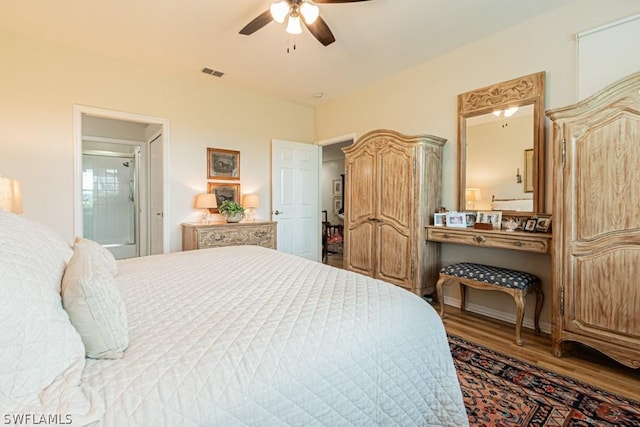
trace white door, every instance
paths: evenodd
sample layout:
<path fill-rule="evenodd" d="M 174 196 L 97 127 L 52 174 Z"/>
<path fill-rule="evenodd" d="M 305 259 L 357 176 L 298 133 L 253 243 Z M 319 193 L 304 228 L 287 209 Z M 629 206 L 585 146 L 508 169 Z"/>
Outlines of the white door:
<path fill-rule="evenodd" d="M 149 143 L 150 160 L 149 171 L 149 202 L 150 206 L 149 213 L 149 225 L 149 255 L 163 254 L 163 231 L 164 227 L 163 196 L 164 189 L 163 178 L 163 137 L 161 133 Z"/>
<path fill-rule="evenodd" d="M 320 147 L 316 145 L 277 140 L 272 140 L 272 219 L 277 222 L 277 250 L 300 256 L 316 261 L 320 261 L 320 247 L 321 227 L 319 197 Z"/>

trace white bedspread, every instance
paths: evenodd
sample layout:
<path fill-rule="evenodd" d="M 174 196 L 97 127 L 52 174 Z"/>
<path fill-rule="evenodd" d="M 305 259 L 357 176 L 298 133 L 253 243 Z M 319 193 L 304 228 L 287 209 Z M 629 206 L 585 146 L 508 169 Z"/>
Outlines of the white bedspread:
<path fill-rule="evenodd" d="M 244 246 L 185 252 L 120 261 L 118 279 L 127 308 L 130 327 L 130 345 L 122 360 L 88 360 L 82 380 L 95 388 L 105 401 L 106 412 L 100 426 L 213 426 L 334 425 L 467 426 L 467 418 L 443 326 L 436 312 L 418 296 L 380 281 L 268 249 Z"/>

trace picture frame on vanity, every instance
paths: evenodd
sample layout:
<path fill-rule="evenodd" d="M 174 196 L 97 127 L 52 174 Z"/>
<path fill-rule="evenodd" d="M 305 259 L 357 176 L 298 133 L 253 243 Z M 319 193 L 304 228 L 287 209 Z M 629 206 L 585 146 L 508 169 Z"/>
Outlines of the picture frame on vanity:
<path fill-rule="evenodd" d="M 487 224 L 491 224 L 493 230 L 501 230 L 502 220 L 502 211 L 478 211 L 476 215 L 476 223 Z"/>
<path fill-rule="evenodd" d="M 527 219 L 524 225 L 523 230 L 529 232 L 535 232 L 536 230 L 537 219 L 533 218 L 528 218 L 530 219 Z"/>
<path fill-rule="evenodd" d="M 473 227 L 476 221 L 477 217 L 477 212 L 465 212 L 466 220 L 467 227 Z"/>
<path fill-rule="evenodd" d="M 213 183 L 208 183 L 207 192 L 215 195 L 217 204 L 219 206 L 226 200 L 235 202 L 240 203 L 240 184 L 230 183 L 220 183 L 217 182 Z M 219 213 L 218 208 L 214 208 L 210 210 L 213 213 Z"/>
<path fill-rule="evenodd" d="M 465 212 L 458 212 L 452 211 L 446 213 L 446 227 L 452 227 L 467 228 L 467 217 Z"/>
<path fill-rule="evenodd" d="M 535 230 L 535 232 L 543 233 L 547 233 L 550 231 L 551 225 L 551 215 L 541 214 L 539 214 L 536 219 Z"/>
<path fill-rule="evenodd" d="M 207 150 L 207 179 L 215 179 L 238 180 L 240 179 L 240 152 L 238 151 L 214 148 L 209 147 Z"/>
<path fill-rule="evenodd" d="M 434 216 L 434 220 L 433 222 L 434 226 L 446 226 L 446 213 L 435 213 Z"/>

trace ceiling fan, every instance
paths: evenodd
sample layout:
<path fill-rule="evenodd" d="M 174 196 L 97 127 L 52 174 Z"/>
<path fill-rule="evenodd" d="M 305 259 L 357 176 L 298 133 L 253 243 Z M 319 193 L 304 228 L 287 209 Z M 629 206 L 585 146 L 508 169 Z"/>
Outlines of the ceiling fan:
<path fill-rule="evenodd" d="M 282 0 L 272 4 L 268 10 L 259 15 L 238 32 L 244 35 L 250 35 L 274 20 L 279 23 L 283 23 L 287 21 L 286 31 L 291 34 L 299 34 L 302 32 L 301 21 L 316 39 L 325 46 L 329 45 L 335 41 L 335 37 L 324 20 L 319 15 L 319 8 L 313 3 L 326 4 L 333 4 L 359 2 L 369 0 L 312 0 Z"/>

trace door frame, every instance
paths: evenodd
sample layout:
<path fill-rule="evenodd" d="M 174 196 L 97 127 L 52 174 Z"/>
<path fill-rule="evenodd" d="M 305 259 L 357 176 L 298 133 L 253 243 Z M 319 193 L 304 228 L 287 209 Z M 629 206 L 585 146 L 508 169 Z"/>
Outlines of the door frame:
<path fill-rule="evenodd" d="M 346 134 L 326 139 L 317 141 L 316 144 L 321 147 L 319 154 L 319 171 L 320 177 L 319 181 L 318 196 L 319 199 L 318 202 L 321 209 L 323 205 L 322 201 L 323 193 L 324 189 L 322 185 L 322 175 L 323 171 L 322 168 L 324 159 L 323 158 L 323 147 L 337 144 L 341 144 L 348 141 L 355 143 L 357 139 L 357 133 L 355 132 Z M 343 181 L 343 199 L 345 189 Z M 345 170 L 344 180 L 347 179 Z M 346 218 L 346 209 L 344 212 Z M 322 253 L 322 247 L 319 252 Z M 345 207 L 343 201 L 343 208 Z M 319 243 L 322 245 L 322 242 Z M 344 243 L 344 236 L 343 241 Z"/>
<path fill-rule="evenodd" d="M 73 199 L 74 203 L 73 210 L 74 236 L 83 236 L 82 191 L 82 114 L 109 119 L 150 124 L 156 124 L 161 126 L 163 137 L 163 210 L 164 214 L 163 221 L 163 252 L 167 253 L 170 249 L 169 235 L 170 213 L 168 208 L 169 194 L 169 123 L 168 119 L 104 109 L 82 105 L 74 104 L 73 111 L 74 168 L 73 190 L 74 194 Z M 150 197 L 147 190 L 146 198 Z"/>

